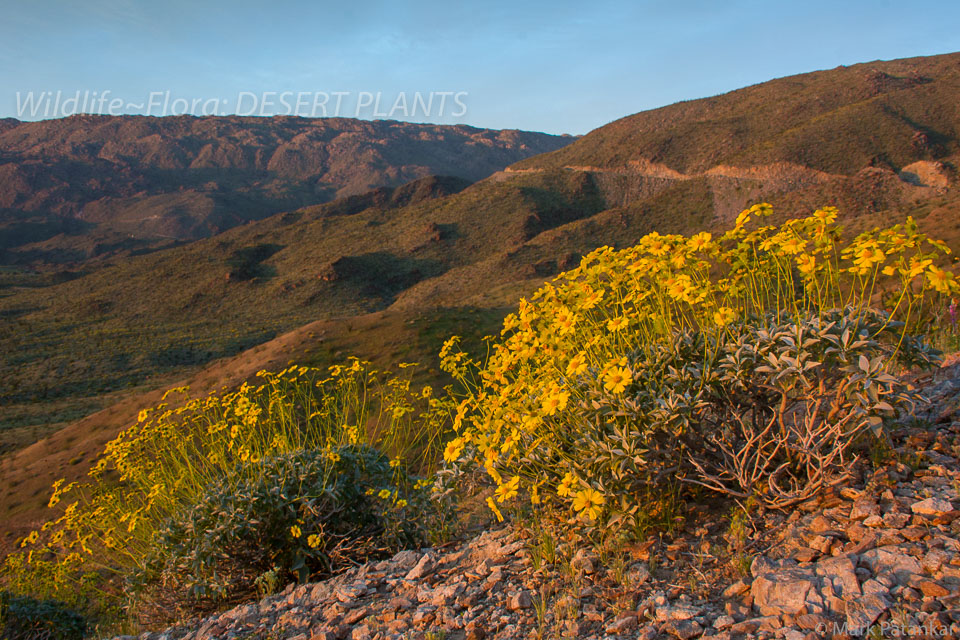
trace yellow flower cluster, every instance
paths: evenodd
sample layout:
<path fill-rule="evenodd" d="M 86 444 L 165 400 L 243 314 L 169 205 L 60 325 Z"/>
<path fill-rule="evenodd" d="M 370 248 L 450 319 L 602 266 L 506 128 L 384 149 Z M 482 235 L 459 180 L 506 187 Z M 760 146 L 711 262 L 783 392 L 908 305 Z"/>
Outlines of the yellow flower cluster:
<path fill-rule="evenodd" d="M 919 233 L 914 222 L 862 234 L 844 244 L 835 207 L 821 208 L 808 217 L 755 228 L 774 212 L 769 204 L 761 203 L 742 211 L 731 229 L 718 237 L 706 232 L 691 236 L 648 234 L 634 247 L 618 250 L 603 246 L 582 259 L 578 267 L 556 277 L 505 319 L 500 337 L 474 384 L 464 370 L 465 356 L 452 338 L 440 353 L 445 369 L 471 389 L 471 396 L 458 409 L 455 421 L 456 437 L 445 446 L 444 461 L 460 468 L 473 463 L 484 469 L 496 488 L 488 504 L 499 519 L 502 506 L 527 491 L 533 504 L 550 503 L 567 507 L 582 520 L 590 523 L 617 508 L 601 474 L 584 467 L 583 434 L 571 429 L 571 412 L 582 413 L 628 401 L 636 379 L 627 356 L 680 330 L 723 332 L 752 315 L 773 311 L 799 316 L 817 309 L 872 306 L 883 295 L 893 318 L 915 320 L 927 292 L 953 295 L 960 289 L 952 274 L 936 264 L 947 248 Z"/>
<path fill-rule="evenodd" d="M 338 450 L 345 445 L 363 443 L 391 452 L 395 478 L 406 478 L 407 459 L 416 458 L 428 465 L 437 463 L 455 406 L 450 398 L 436 395 L 431 388 L 411 389 L 412 369 L 399 375 L 375 370 L 366 362 L 353 358 L 345 364 L 324 369 L 290 366 L 278 372 L 258 372 L 259 384 L 244 384 L 232 392 L 191 398 L 189 387 L 168 390 L 160 405 L 140 411 L 136 422 L 107 445 L 85 483 L 55 482 L 48 504 L 62 510 L 61 514 L 21 540 L 27 559 L 10 559 L 29 580 L 28 571 L 55 572 L 68 595 L 84 573 L 77 570 L 78 562 L 98 577 L 136 565 L 148 556 L 157 528 L 170 517 L 195 504 L 212 481 L 228 474 L 257 474 L 262 459 L 308 449 L 325 452 L 324 460 L 332 472 L 341 459 Z M 323 542 L 317 532 L 305 532 L 299 524 L 289 527 L 290 537 L 316 549 Z M 408 506 L 394 486 L 379 493 L 397 509 Z M 34 562 L 34 549 L 58 559 L 51 564 Z M 377 425 L 368 431 L 358 425 Z"/>

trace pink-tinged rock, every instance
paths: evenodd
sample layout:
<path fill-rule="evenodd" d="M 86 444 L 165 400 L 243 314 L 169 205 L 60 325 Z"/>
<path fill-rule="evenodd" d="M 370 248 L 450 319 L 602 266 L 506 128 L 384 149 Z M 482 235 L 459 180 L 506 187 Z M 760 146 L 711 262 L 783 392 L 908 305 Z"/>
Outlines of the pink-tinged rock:
<path fill-rule="evenodd" d="M 921 563 L 898 546 L 885 546 L 869 550 L 860 555 L 860 563 L 866 567 L 876 576 L 883 574 L 890 575 L 900 584 L 907 585 L 911 576 L 922 573 Z"/>
<path fill-rule="evenodd" d="M 947 513 L 954 511 L 953 505 L 950 501 L 940 498 L 929 498 L 911 505 L 911 511 L 916 514 L 920 515 L 936 517 L 941 516 Z"/>
<path fill-rule="evenodd" d="M 818 579 L 809 571 L 797 568 L 786 568 L 757 577 L 751 585 L 751 591 L 755 605 L 763 615 L 779 615 L 788 614 L 795 615 L 808 612 L 808 604 L 822 609 L 823 601 L 817 590 Z"/>
<path fill-rule="evenodd" d="M 854 502 L 849 516 L 851 520 L 863 520 L 871 516 L 879 516 L 880 512 L 879 507 L 876 502 L 868 498 L 859 498 Z"/>
<path fill-rule="evenodd" d="M 435 563 L 429 555 L 425 554 L 411 570 L 406 574 L 405 579 L 410 581 L 419 580 L 433 571 L 435 567 Z"/>
<path fill-rule="evenodd" d="M 527 591 L 523 590 L 508 598 L 507 608 L 512 611 L 516 611 L 524 609 L 529 609 L 533 604 L 530 594 Z"/>
<path fill-rule="evenodd" d="M 773 631 L 782 627 L 782 624 L 778 616 L 771 615 L 751 619 L 732 625 L 729 629 L 732 634 L 750 634 L 759 631 Z"/>
<path fill-rule="evenodd" d="M 855 572 L 855 566 L 849 557 L 843 556 L 821 559 L 816 565 L 816 574 L 831 582 L 837 595 L 845 599 L 862 595 L 861 588 Z"/>
<path fill-rule="evenodd" d="M 879 616 L 887 610 L 889 605 L 883 597 L 875 595 L 867 595 L 847 602 L 846 619 L 848 632 L 860 635 L 855 630 L 864 630 L 875 622 Z"/>
<path fill-rule="evenodd" d="M 637 616 L 628 614 L 617 618 L 607 625 L 605 629 L 606 633 L 617 635 L 628 633 L 638 628 L 638 620 Z"/>
<path fill-rule="evenodd" d="M 661 631 L 669 634 L 682 640 L 688 640 L 702 634 L 704 629 L 695 620 L 672 620 L 667 622 L 661 627 Z"/>

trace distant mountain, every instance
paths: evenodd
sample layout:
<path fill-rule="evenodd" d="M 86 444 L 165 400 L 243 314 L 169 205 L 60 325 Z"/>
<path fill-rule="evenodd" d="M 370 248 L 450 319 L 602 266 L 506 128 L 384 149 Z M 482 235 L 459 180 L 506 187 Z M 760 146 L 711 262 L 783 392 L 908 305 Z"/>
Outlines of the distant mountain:
<path fill-rule="evenodd" d="M 310 119 L 291 117 L 118 117 L 84 115 L 36 122 L 0 121 L 0 263 L 71 262 L 97 255 L 210 236 L 240 224 L 282 211 L 362 193 L 377 187 L 398 185 L 430 175 L 449 175 L 475 182 L 522 158 L 559 148 L 574 138 L 527 132 L 336 118 Z"/>

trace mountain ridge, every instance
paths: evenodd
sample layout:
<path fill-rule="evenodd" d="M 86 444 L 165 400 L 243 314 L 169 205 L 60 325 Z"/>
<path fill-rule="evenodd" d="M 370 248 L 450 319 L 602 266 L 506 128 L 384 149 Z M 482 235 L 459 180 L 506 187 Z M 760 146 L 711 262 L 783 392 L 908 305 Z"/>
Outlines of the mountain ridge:
<path fill-rule="evenodd" d="M 101 253 L 111 245 L 148 247 L 159 242 L 195 240 L 268 215 L 362 193 L 381 186 L 393 187 L 430 175 L 451 175 L 474 182 L 522 157 L 561 146 L 573 138 L 513 130 L 492 130 L 460 125 L 415 124 L 396 121 L 369 121 L 340 118 L 171 116 L 167 117 L 78 115 L 56 120 L 9 123 L 0 129 L 0 228 L 3 232 L 0 260 L 12 263 L 79 261 L 97 252 L 92 245 L 99 242 Z M 64 251 L 29 252 L 30 245 L 43 241 Z"/>
<path fill-rule="evenodd" d="M 631 160 L 644 159 L 685 173 L 703 171 L 720 164 L 766 164 L 772 161 L 789 161 L 830 172 L 852 174 L 872 162 L 898 170 L 912 161 L 949 158 L 957 155 L 959 114 L 953 97 L 960 88 L 960 52 L 941 55 L 869 62 L 775 79 L 711 97 L 677 103 L 627 116 L 590 132 L 564 149 L 511 165 L 515 169 L 585 165 L 608 167 L 625 165 Z"/>

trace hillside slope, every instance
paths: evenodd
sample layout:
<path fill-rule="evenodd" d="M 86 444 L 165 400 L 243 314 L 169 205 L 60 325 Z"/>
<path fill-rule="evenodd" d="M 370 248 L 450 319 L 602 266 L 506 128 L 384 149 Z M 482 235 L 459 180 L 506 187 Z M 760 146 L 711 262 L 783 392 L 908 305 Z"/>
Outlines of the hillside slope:
<path fill-rule="evenodd" d="M 868 63 L 776 79 L 710 98 L 686 101 L 629 116 L 597 129 L 563 149 L 515 163 L 514 169 L 577 167 L 637 167 L 653 163 L 684 174 L 703 172 L 719 165 L 746 167 L 786 162 L 821 171 L 851 175 L 869 165 L 899 170 L 917 161 L 943 161 L 955 158 L 960 150 L 960 53 Z"/>

